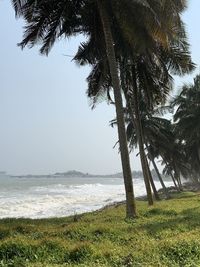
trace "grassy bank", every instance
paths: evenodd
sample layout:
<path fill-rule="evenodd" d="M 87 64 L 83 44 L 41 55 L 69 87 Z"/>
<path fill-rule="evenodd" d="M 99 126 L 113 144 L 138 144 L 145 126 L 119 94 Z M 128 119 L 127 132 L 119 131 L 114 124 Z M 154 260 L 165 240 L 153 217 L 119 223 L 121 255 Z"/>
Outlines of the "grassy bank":
<path fill-rule="evenodd" d="M 51 266 L 86 266 L 90 267 L 99 266 L 122 266 L 126 267 L 137 266 L 146 266 L 151 267 L 162 266 L 200 266 L 200 199 L 198 193 L 186 193 L 176 194 L 174 199 L 157 202 L 153 208 L 148 208 L 146 201 L 137 201 L 139 217 L 133 221 L 128 221 L 124 220 L 125 209 L 124 205 L 108 208 L 101 211 L 72 217 L 40 220 L 20 219 L 6 219 L 0 220 L 0 266 L 30 267 Z"/>

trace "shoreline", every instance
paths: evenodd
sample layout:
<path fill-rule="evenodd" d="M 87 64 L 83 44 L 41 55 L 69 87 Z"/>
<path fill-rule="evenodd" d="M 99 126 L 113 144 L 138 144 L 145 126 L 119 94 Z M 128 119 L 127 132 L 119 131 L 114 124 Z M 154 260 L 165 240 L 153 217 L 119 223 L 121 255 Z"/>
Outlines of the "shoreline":
<path fill-rule="evenodd" d="M 43 218 L 37 217 L 34 218 L 26 216 L 16 217 L 6 217 L 0 218 L 0 221 L 6 219 L 21 219 L 40 220 L 57 219 L 61 218 L 74 217 L 75 219 L 81 217 L 86 214 L 97 213 L 112 208 L 116 208 L 118 207 L 126 204 L 126 200 L 123 200 L 119 201 L 115 201 L 105 204 L 107 203 L 102 204 L 102 206 L 96 209 L 85 211 L 75 212 L 71 214 L 67 214 L 62 216 L 58 216 L 42 217 Z M 195 192 L 200 191 L 200 183 L 198 184 L 197 184 L 190 182 L 186 182 L 184 183 L 183 184 L 183 191 Z M 143 195 L 135 197 L 135 200 L 140 201 L 147 201 L 147 196 L 148 195 L 144 194 Z M 179 193 L 174 186 L 168 186 L 169 193 L 173 194 L 174 193 Z M 163 192 L 163 190 L 162 188 L 158 190 L 158 193 L 160 197 L 160 200 L 162 200 L 166 199 Z"/>
<path fill-rule="evenodd" d="M 183 186 L 183 191 L 176 191 L 178 190 L 174 187 L 176 186 L 171 186 L 167 187 L 169 194 L 185 192 L 196 192 L 200 191 L 200 182 L 199 184 L 190 182 L 185 182 L 181 185 Z M 112 203 L 106 205 L 101 208 L 94 211 L 89 212 L 87 213 L 96 212 L 100 212 L 110 208 L 118 207 L 119 206 L 124 205 L 126 204 L 126 200 L 122 200 L 124 201 L 116 201 Z M 147 195 L 146 194 L 141 196 L 135 197 L 135 200 L 144 201 L 148 200 L 147 199 Z M 162 195 L 164 195 L 163 190 L 162 188 L 158 190 L 158 193 L 161 198 L 160 200 L 167 199 Z M 78 215 L 84 214 L 86 213 L 81 213 Z"/>

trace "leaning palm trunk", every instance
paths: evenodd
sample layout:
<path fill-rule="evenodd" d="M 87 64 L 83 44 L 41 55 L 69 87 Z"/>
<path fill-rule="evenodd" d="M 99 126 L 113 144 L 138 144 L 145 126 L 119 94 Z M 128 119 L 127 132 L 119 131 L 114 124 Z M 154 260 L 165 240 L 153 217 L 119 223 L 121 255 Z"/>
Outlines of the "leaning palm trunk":
<path fill-rule="evenodd" d="M 176 176 L 176 179 L 178 183 L 178 188 L 179 186 L 180 191 L 183 191 L 183 189 L 180 177 L 178 176 Z"/>
<path fill-rule="evenodd" d="M 126 195 L 126 215 L 128 218 L 132 218 L 136 216 L 136 208 L 134 196 L 132 177 L 128 150 L 127 143 L 125 127 L 124 118 L 123 105 L 121 92 L 120 87 L 120 81 L 119 81 L 117 65 L 114 48 L 113 44 L 114 44 L 111 30 L 109 17 L 106 10 L 104 6 L 103 0 L 97 0 L 97 2 L 102 22 L 105 40 L 106 44 L 107 54 L 109 65 L 112 82 L 114 93 L 115 104 L 116 108 L 116 112 L 118 131 L 120 150 L 122 165 L 124 180 Z"/>
<path fill-rule="evenodd" d="M 147 161 L 147 158 L 145 158 L 146 167 L 148 172 L 150 182 L 153 192 L 154 196 L 156 200 L 160 200 L 160 198 L 154 182 L 150 169 L 149 164 Z"/>
<path fill-rule="evenodd" d="M 178 192 L 179 191 L 180 192 L 181 191 L 179 187 L 176 182 L 175 178 L 171 170 L 170 171 L 170 175 L 174 184 L 174 185 Z M 167 164 L 166 160 L 164 160 L 163 156 L 162 158 L 166 166 L 168 167 L 168 162 Z"/>
<path fill-rule="evenodd" d="M 173 174 L 172 173 L 171 171 L 170 174 L 170 175 L 174 184 L 176 189 L 178 190 L 176 191 L 181 191 L 178 185 L 177 184 Z"/>
<path fill-rule="evenodd" d="M 157 166 L 153 157 L 151 157 L 151 159 L 152 163 L 157 175 L 161 185 L 163 189 L 163 191 L 167 199 L 171 198 L 170 197 L 167 187 L 166 187 L 162 178 L 159 171 Z"/>
<path fill-rule="evenodd" d="M 148 169 L 148 164 L 146 158 L 146 156 L 144 152 L 144 145 L 142 151 L 142 146 L 140 146 L 140 142 L 138 137 L 139 133 L 138 134 L 139 128 L 136 117 L 136 111 L 133 111 L 132 106 L 132 104 L 130 100 L 127 95 L 125 95 L 127 104 L 128 104 L 129 112 L 130 110 L 131 119 L 135 129 L 137 138 L 138 138 L 140 159 L 142 168 L 143 175 L 144 177 L 144 182 L 147 178 L 150 183 L 151 181 L 152 188 L 156 199 L 158 200 L 159 197 L 158 196 L 157 191 L 155 187 L 154 182 L 152 184 L 152 182 L 149 176 L 150 175 L 150 171 Z M 151 189 L 150 187 L 150 192 L 151 194 L 149 199 L 148 194 L 147 192 L 148 201 L 150 198 L 149 205 L 152 205 L 151 200 L 152 200 L 152 196 Z M 133 114 L 135 114 L 135 118 L 134 116 Z M 138 114 L 139 116 L 139 113 Z M 140 119 L 140 116 L 139 117 Z"/>
<path fill-rule="evenodd" d="M 174 176 L 178 184 L 178 186 L 181 192 L 182 190 L 183 192 L 182 182 L 181 181 L 180 174 L 175 168 Z"/>
<path fill-rule="evenodd" d="M 152 154 L 150 149 L 149 148 L 147 144 L 145 144 L 148 151 L 149 157 L 151 162 L 152 162 L 154 169 L 156 172 L 158 178 L 163 189 L 163 191 L 167 199 L 171 198 L 170 197 L 169 192 L 162 178 L 157 166 L 155 162 L 155 160 Z"/>
<path fill-rule="evenodd" d="M 146 160 L 146 156 L 144 152 L 144 148 L 142 138 L 142 136 L 139 130 L 138 129 L 137 133 L 139 145 L 139 149 L 140 153 L 141 162 L 143 173 L 144 179 L 147 195 L 149 205 L 153 205 L 153 199 L 151 190 L 149 174 L 147 168 L 145 160 Z"/>
<path fill-rule="evenodd" d="M 140 116 L 138 100 L 137 85 L 135 80 L 133 76 L 133 98 L 134 110 L 135 118 L 136 134 L 138 139 L 139 147 L 141 162 L 143 173 L 144 179 L 147 195 L 149 205 L 153 205 L 153 200 L 150 183 L 149 175 L 146 163 L 146 156 L 144 150 L 144 140 L 142 126 Z M 134 74 L 134 69 L 133 72 Z"/>
<path fill-rule="evenodd" d="M 147 160 L 144 150 L 144 145 L 143 147 L 143 151 L 142 153 L 141 146 L 139 146 L 140 157 L 141 163 L 143 174 L 143 176 L 147 175 L 148 176 L 147 178 L 149 181 L 154 194 L 156 200 L 159 200 L 159 196 L 153 180 Z M 129 103 L 129 111 L 130 109 L 131 119 L 134 126 L 135 124 L 136 133 L 138 130 L 138 128 L 136 120 L 133 115 L 133 111 L 131 106 Z M 143 156 L 141 156 L 142 154 L 143 152 Z M 129 101 L 128 99 L 125 100 Z M 137 135 L 138 137 L 138 134 Z"/>

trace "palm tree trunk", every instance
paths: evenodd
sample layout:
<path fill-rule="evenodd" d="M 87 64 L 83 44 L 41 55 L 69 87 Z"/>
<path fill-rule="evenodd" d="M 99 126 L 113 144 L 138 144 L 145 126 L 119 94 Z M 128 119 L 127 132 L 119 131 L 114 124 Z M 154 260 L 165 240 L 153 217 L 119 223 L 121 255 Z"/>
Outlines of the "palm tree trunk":
<path fill-rule="evenodd" d="M 163 189 L 163 191 L 167 199 L 171 198 L 170 197 L 169 192 L 166 186 L 165 185 L 160 173 L 156 164 L 153 156 L 151 151 L 148 146 L 147 143 L 145 144 L 148 151 L 149 157 L 152 163 L 157 175 L 161 185 Z"/>
<path fill-rule="evenodd" d="M 178 186 L 180 191 L 183 191 L 182 185 L 180 181 L 180 178 L 178 176 L 174 176 L 176 177 L 176 181 L 178 182 Z"/>
<path fill-rule="evenodd" d="M 176 181 L 171 171 L 170 173 L 171 177 L 176 189 L 178 190 L 176 191 L 180 191 L 180 189 L 176 182 Z"/>
<path fill-rule="evenodd" d="M 172 171 L 170 171 L 170 175 L 175 186 L 176 189 L 178 189 L 176 190 L 180 192 L 180 189 L 176 182 L 176 181 L 172 173 Z M 164 158 L 162 157 L 163 160 L 166 166 L 168 167 L 168 164 Z"/>
<path fill-rule="evenodd" d="M 144 178 L 144 181 L 149 181 L 148 190 L 147 189 L 146 183 L 145 183 L 147 195 L 149 205 L 153 205 L 153 199 L 150 184 L 150 179 L 148 175 L 149 175 L 147 168 L 146 161 L 145 163 L 146 156 L 144 150 L 144 146 L 140 144 L 143 144 L 139 138 L 139 135 L 141 138 L 141 135 L 139 133 L 139 128 L 136 112 L 138 112 L 134 109 L 135 110 L 134 112 L 132 108 L 132 104 L 130 100 L 131 99 L 128 99 L 127 95 L 125 95 L 127 104 L 128 104 L 128 109 L 129 107 L 132 122 L 135 128 L 138 141 L 139 145 L 140 158 L 142 169 L 143 174 Z M 136 103 L 134 103 L 134 108 L 138 102 L 136 100 Z M 138 111 L 139 120 L 140 120 L 140 116 Z M 133 114 L 135 114 L 135 118 L 134 116 Z M 135 95 L 134 98 L 135 100 Z M 141 127 L 140 129 L 142 129 Z"/>
<path fill-rule="evenodd" d="M 136 134 L 138 139 L 140 156 L 143 173 L 144 179 L 147 195 L 148 203 L 149 205 L 153 205 L 153 200 L 150 183 L 150 179 L 147 167 L 146 160 L 146 156 L 144 150 L 144 139 L 143 132 L 140 115 L 138 97 L 137 86 L 136 81 L 134 77 L 134 68 L 132 72 L 133 76 L 133 93 L 133 102 L 135 118 Z"/>
<path fill-rule="evenodd" d="M 166 187 L 162 178 L 159 171 L 154 159 L 150 154 L 151 158 L 151 160 L 154 168 L 159 179 L 161 185 L 163 189 L 165 195 L 168 200 L 170 197 L 167 187 Z"/>
<path fill-rule="evenodd" d="M 160 198 L 154 182 L 150 169 L 149 164 L 147 161 L 147 157 L 145 160 L 146 162 L 146 166 L 148 171 L 150 183 L 154 194 L 154 196 L 156 200 L 160 200 Z"/>
<path fill-rule="evenodd" d="M 144 149 L 141 138 L 141 137 L 140 133 L 138 137 L 139 146 L 140 156 L 141 162 L 143 173 L 145 185 L 147 194 L 148 202 L 149 205 L 153 205 L 153 198 L 151 190 L 149 174 L 148 173 L 147 167 L 145 161 L 145 156 L 146 158 L 144 151 Z"/>
<path fill-rule="evenodd" d="M 104 0 L 97 0 L 99 10 L 103 28 L 105 41 L 106 44 L 107 54 L 112 82 L 112 87 L 113 85 L 115 103 L 117 120 L 118 131 L 120 150 L 124 180 L 126 196 L 126 215 L 128 218 L 132 218 L 136 217 L 136 208 L 133 187 L 132 174 L 131 172 L 129 154 L 127 144 L 126 133 L 125 128 L 124 115 L 122 97 L 120 87 L 120 83 L 118 75 L 118 71 L 115 53 L 114 48 L 114 43 L 111 30 L 110 24 L 110 20 L 106 9 L 104 5 Z"/>
<path fill-rule="evenodd" d="M 178 184 L 178 186 L 181 192 L 182 190 L 183 192 L 182 182 L 181 184 L 180 174 L 175 171 L 175 178 Z"/>
<path fill-rule="evenodd" d="M 176 181 L 177 181 L 179 189 L 181 190 L 179 191 L 183 191 L 182 183 L 181 182 L 179 169 L 178 171 L 177 168 L 175 164 L 173 166 L 174 172 L 174 176 Z"/>

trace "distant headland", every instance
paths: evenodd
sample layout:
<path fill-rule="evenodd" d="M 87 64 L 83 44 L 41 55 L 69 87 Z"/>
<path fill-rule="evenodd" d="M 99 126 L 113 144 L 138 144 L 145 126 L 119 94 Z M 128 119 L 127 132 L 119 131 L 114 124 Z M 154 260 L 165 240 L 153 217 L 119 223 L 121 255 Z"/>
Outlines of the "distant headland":
<path fill-rule="evenodd" d="M 112 178 L 123 178 L 122 173 L 111 174 L 105 175 L 96 174 L 86 173 L 80 171 L 72 170 L 68 170 L 70 171 L 62 172 L 57 172 L 53 174 L 35 175 L 31 174 L 23 175 L 13 175 L 10 177 L 23 178 L 33 178 L 31 177 L 38 178 L 53 178 L 51 177 L 60 178 L 70 178 L 74 177 L 83 178 L 101 177 Z M 142 173 L 140 170 L 139 172 L 137 172 L 140 176 L 141 178 Z"/>
<path fill-rule="evenodd" d="M 79 171 L 74 170 L 70 170 L 66 172 L 57 172 L 53 174 L 35 175 L 30 174 L 24 175 L 13 175 L 10 177 L 21 178 L 53 178 L 51 177 L 60 178 L 73 178 L 71 177 L 86 178 L 123 178 L 123 176 L 122 172 L 120 172 L 113 174 L 105 174 L 107 175 L 86 173 Z M 133 178 L 142 178 L 143 176 L 142 171 L 133 171 L 132 174 Z M 157 178 L 155 173 L 153 169 L 152 172 L 153 177 Z"/>

